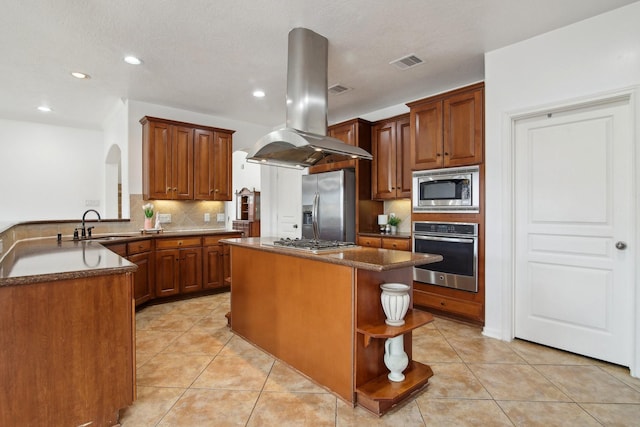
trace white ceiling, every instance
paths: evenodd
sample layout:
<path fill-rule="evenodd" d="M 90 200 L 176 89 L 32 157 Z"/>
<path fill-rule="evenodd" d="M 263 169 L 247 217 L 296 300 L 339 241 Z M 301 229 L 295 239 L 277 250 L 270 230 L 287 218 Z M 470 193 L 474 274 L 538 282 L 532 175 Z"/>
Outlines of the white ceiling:
<path fill-rule="evenodd" d="M 274 127 L 285 122 L 287 34 L 292 27 L 306 27 L 329 39 L 329 85 L 340 83 L 355 89 L 349 92 L 329 97 L 329 123 L 333 123 L 484 79 L 483 53 L 535 36 L 631 3 L 635 0 L 243 0 L 11 0 L 3 3 L 0 19 L 0 118 L 15 119 L 81 127 L 97 128 L 119 99 L 130 99 L 158 104 Z M 426 63 L 402 72 L 388 63 L 410 53 L 423 59 Z M 145 64 L 135 67 L 121 61 L 128 53 L 141 57 Z M 70 76 L 70 71 L 82 71 L 92 76 L 84 82 Z M 258 87 L 267 93 L 264 99 L 255 99 L 251 93 Z M 46 114 L 35 110 L 43 102 L 54 110 Z"/>

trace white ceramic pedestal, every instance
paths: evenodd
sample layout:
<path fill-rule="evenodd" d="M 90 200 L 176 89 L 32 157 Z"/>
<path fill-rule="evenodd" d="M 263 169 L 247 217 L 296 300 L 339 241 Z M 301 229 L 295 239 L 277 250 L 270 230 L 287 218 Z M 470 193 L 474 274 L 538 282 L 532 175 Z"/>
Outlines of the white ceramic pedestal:
<path fill-rule="evenodd" d="M 406 378 L 402 372 L 408 367 L 408 357 L 404 350 L 404 335 L 400 335 L 392 338 L 388 338 L 385 342 L 385 350 L 384 361 L 385 365 L 390 371 L 387 377 L 390 381 L 397 382 L 401 382 Z"/>
<path fill-rule="evenodd" d="M 410 300 L 409 293 L 410 288 L 408 285 L 400 283 L 387 283 L 379 286 L 382 289 L 381 300 L 382 307 L 386 317 L 385 323 L 391 326 L 400 326 L 404 325 L 404 318 L 408 309 Z"/>

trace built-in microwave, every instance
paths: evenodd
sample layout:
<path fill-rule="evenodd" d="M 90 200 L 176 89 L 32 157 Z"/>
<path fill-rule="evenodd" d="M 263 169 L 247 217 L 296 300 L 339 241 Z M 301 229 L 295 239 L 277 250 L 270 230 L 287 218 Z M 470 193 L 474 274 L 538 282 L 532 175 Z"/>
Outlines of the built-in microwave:
<path fill-rule="evenodd" d="M 417 171 L 413 171 L 413 186 L 412 190 L 413 206 L 413 212 L 464 212 L 475 213 L 479 212 L 479 166 L 462 167 Z"/>

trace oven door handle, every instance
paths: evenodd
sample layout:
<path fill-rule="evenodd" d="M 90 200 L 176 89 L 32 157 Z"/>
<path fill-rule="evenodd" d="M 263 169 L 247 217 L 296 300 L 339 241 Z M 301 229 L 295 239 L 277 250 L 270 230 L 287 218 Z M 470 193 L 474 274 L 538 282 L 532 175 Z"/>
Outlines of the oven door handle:
<path fill-rule="evenodd" d="M 448 237 L 428 236 L 418 235 L 414 235 L 415 240 L 422 240 L 441 241 L 445 242 L 464 243 L 474 243 L 476 238 L 466 238 Z"/>

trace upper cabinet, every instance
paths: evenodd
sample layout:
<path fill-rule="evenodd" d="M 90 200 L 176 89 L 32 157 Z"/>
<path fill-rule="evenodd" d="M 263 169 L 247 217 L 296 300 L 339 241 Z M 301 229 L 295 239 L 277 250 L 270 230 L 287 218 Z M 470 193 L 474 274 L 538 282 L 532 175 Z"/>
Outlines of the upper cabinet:
<path fill-rule="evenodd" d="M 484 102 L 484 83 L 479 83 L 474 85 L 422 100 L 407 104 L 410 108 L 411 136 L 410 141 L 411 159 L 411 170 L 418 170 L 479 164 L 483 162 Z"/>
<path fill-rule="evenodd" d="M 412 177 L 410 141 L 410 120 L 409 115 L 403 115 L 376 123 L 372 128 L 372 154 L 374 158 L 372 165 L 372 198 L 378 200 L 386 200 L 402 198 L 409 198 L 411 194 L 411 181 Z"/>
<path fill-rule="evenodd" d="M 140 121 L 143 127 L 143 195 L 145 199 L 170 200 L 207 200 L 226 201 L 232 199 L 231 167 L 232 137 L 233 131 L 149 117 L 143 117 Z"/>
<path fill-rule="evenodd" d="M 195 129 L 195 157 L 194 161 L 195 191 L 194 199 L 199 200 L 207 200 L 224 201 L 232 199 L 231 188 L 231 168 L 232 146 L 232 134 L 228 132 L 215 131 L 202 129 Z"/>

